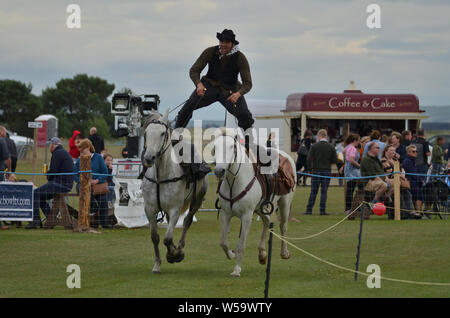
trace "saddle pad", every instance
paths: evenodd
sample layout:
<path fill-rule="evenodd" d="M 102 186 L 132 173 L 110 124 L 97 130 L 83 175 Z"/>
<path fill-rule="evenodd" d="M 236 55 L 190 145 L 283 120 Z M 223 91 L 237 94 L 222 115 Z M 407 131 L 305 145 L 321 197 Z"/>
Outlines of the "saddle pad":
<path fill-rule="evenodd" d="M 295 186 L 295 177 L 294 172 L 290 163 L 288 159 L 280 154 L 279 155 L 279 165 L 278 169 L 276 173 L 271 175 L 265 174 L 261 174 L 259 170 L 255 168 L 256 175 L 259 182 L 262 188 L 263 198 L 269 198 L 271 194 L 280 195 L 284 195 L 292 191 Z"/>

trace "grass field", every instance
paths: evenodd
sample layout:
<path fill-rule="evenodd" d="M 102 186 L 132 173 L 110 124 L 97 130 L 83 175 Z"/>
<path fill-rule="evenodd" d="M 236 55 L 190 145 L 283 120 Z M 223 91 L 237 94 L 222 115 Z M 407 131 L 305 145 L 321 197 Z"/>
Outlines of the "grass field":
<path fill-rule="evenodd" d="M 261 222 L 254 220 L 248 239 L 240 278 L 229 277 L 235 262 L 228 260 L 220 247 L 220 225 L 215 212 L 198 212 L 197 220 L 188 231 L 184 262 L 176 264 L 168 264 L 165 260 L 165 248 L 162 244 L 163 262 L 160 275 L 150 273 L 153 266 L 153 249 L 148 228 L 103 230 L 101 234 L 80 234 L 65 230 L 61 226 L 51 230 L 30 230 L 12 228 L 0 232 L 0 297 L 179 297 L 183 298 L 200 297 L 263 297 L 266 268 L 257 262 L 257 245 L 261 230 Z M 450 283 L 450 223 L 446 219 L 390 221 L 386 216 L 372 216 L 370 220 L 364 223 L 360 265 L 360 271 L 365 272 L 369 264 L 380 265 L 382 277 L 425 282 Z M 291 258 L 285 261 L 280 258 L 280 241 L 274 237 L 271 278 L 269 296 L 294 298 L 313 297 L 450 297 L 450 286 L 433 286 L 401 283 L 382 280 L 380 289 L 369 289 L 366 285 L 366 277 L 360 275 L 356 283 L 353 273 L 333 267 L 310 257 L 290 246 Z M 354 270 L 359 228 L 359 221 L 345 221 L 337 227 L 315 238 L 290 242 L 313 254 L 332 263 Z M 329 189 L 328 210 L 331 216 L 319 216 L 316 209 L 311 217 L 303 215 L 309 192 L 309 187 L 299 187 L 296 192 L 291 215 L 301 222 L 289 222 L 288 237 L 303 237 L 317 233 L 340 221 L 343 217 L 343 187 L 333 187 Z M 81 269 L 81 289 L 69 289 L 66 285 L 67 274 L 66 269 L 69 264 L 78 264 Z M 235 247 L 239 232 L 239 219 L 233 219 L 229 238 L 231 247 Z M 216 197 L 215 192 L 216 182 L 211 178 L 211 184 L 204 207 L 212 207 Z M 175 229 L 175 239 L 179 238 L 181 230 Z M 30 163 L 23 162 L 23 168 Z"/>

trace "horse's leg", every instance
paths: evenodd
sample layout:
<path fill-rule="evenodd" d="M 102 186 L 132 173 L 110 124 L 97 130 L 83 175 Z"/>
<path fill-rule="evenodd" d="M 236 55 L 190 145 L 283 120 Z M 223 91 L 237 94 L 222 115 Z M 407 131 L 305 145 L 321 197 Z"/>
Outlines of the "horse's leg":
<path fill-rule="evenodd" d="M 260 242 L 258 246 L 259 253 L 258 254 L 259 263 L 263 265 L 266 264 L 268 257 L 265 246 L 266 244 L 266 236 L 268 232 L 270 220 L 270 216 L 260 213 L 257 214 L 260 215 L 263 225 L 263 227 Z"/>
<path fill-rule="evenodd" d="M 232 259 L 235 258 L 235 253 L 229 249 L 227 238 L 228 236 L 230 226 L 231 214 L 231 213 L 222 210 L 220 213 L 220 219 L 222 236 L 221 241 L 221 246 L 225 253 L 228 259 Z"/>
<path fill-rule="evenodd" d="M 203 201 L 204 196 L 206 192 L 206 187 L 202 186 L 201 191 L 196 194 L 195 203 L 192 207 L 192 211 L 191 208 L 190 204 L 189 207 L 189 211 L 183 221 L 183 231 L 178 245 L 178 249 L 183 249 L 185 245 L 185 240 L 186 234 L 191 225 L 193 221 L 193 218 L 195 214 L 201 206 Z M 201 183 L 197 181 L 197 187 L 201 187 Z M 185 210 L 185 208 L 182 209 Z"/>
<path fill-rule="evenodd" d="M 252 218 L 253 211 L 251 209 L 250 211 L 243 212 L 245 213 L 241 216 L 241 231 L 236 253 L 236 256 L 237 262 L 233 272 L 232 271 L 231 276 L 239 277 L 240 276 L 241 268 L 241 263 L 243 254 L 245 250 L 246 242 L 246 238 L 250 229 Z"/>
<path fill-rule="evenodd" d="M 290 193 L 286 195 L 284 195 L 278 200 L 280 215 L 280 229 L 281 235 L 282 237 L 286 236 L 290 211 L 291 204 L 293 196 L 294 193 Z M 290 258 L 290 253 L 287 248 L 287 243 L 283 240 L 281 240 L 281 258 L 286 259 Z"/>
<path fill-rule="evenodd" d="M 167 213 L 167 217 L 168 225 L 164 238 L 164 245 L 166 245 L 167 249 L 167 253 L 166 257 L 168 262 L 172 263 L 176 262 L 179 256 L 178 254 L 177 256 L 177 251 L 176 247 L 173 242 L 173 232 L 175 227 L 178 220 L 178 211 L 172 210 L 171 211 Z"/>
<path fill-rule="evenodd" d="M 154 266 L 152 272 L 155 273 L 160 273 L 160 268 L 161 262 L 159 248 L 159 244 L 160 238 L 157 231 L 156 212 L 149 218 L 149 225 L 151 234 L 151 238 L 154 246 L 155 258 Z"/>

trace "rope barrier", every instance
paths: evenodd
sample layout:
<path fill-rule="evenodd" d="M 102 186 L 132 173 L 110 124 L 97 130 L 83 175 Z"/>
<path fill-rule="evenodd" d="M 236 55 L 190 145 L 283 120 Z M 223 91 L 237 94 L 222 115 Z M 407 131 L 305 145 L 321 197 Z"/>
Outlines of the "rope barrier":
<path fill-rule="evenodd" d="M 335 224 L 331 226 L 326 229 L 315 234 L 300 238 L 293 238 L 282 236 L 281 237 L 285 239 L 294 240 L 304 240 L 316 237 L 324 233 L 325 233 L 341 224 L 343 222 L 348 219 L 349 215 L 350 216 L 358 210 L 362 205 L 366 203 L 367 202 L 363 202 L 351 212 L 347 215 L 341 220 Z"/>
<path fill-rule="evenodd" d="M 317 256 L 295 245 L 283 238 L 272 230 L 270 232 L 276 237 L 298 250 L 307 255 L 319 261 L 336 268 L 346 271 L 363 275 L 368 277 L 372 275 L 364 272 L 356 271 L 352 269 L 339 265 L 333 263 Z M 392 278 L 381 276 L 378 278 L 388 281 L 403 283 L 420 285 L 441 286 L 450 286 L 450 283 L 446 283 L 426 282 L 406 280 Z"/>

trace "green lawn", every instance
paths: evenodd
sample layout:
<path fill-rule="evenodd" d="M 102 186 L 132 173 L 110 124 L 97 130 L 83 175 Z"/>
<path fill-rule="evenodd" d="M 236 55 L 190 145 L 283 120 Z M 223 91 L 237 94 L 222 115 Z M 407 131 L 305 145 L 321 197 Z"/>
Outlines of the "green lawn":
<path fill-rule="evenodd" d="M 227 259 L 220 247 L 220 225 L 215 212 L 198 212 L 197 221 L 188 232 L 185 261 L 177 264 L 168 264 L 165 260 L 165 247 L 161 247 L 164 257 L 161 275 L 152 274 L 153 260 L 153 249 L 148 228 L 107 230 L 100 234 L 80 234 L 65 230 L 61 227 L 50 230 L 28 230 L 14 228 L 0 232 L 0 297 L 245 297 L 263 297 L 265 268 L 257 262 L 257 244 L 260 234 L 261 222 L 254 220 L 249 237 L 240 279 L 229 277 L 235 263 Z M 389 221 L 386 217 L 373 217 L 364 224 L 363 242 L 361 252 L 360 271 L 365 272 L 368 264 L 378 264 L 381 268 L 381 276 L 405 280 L 450 283 L 449 222 L 436 219 L 428 220 Z M 285 261 L 280 258 L 280 241 L 274 237 L 270 297 L 449 297 L 450 287 L 414 285 L 381 280 L 381 289 L 369 289 L 366 285 L 366 277 L 361 275 L 356 283 L 353 273 L 338 269 L 318 261 L 290 247 L 291 258 Z M 347 268 L 354 268 L 359 226 L 359 221 L 346 221 L 332 230 L 312 239 L 291 242 L 311 253 L 328 261 Z M 307 189 L 297 189 L 293 215 L 301 222 L 289 222 L 288 237 L 304 237 L 318 232 L 343 219 L 342 213 L 334 212 L 329 216 L 305 216 L 301 214 Z M 66 287 L 66 280 L 69 275 L 65 270 L 69 264 L 78 264 L 81 269 L 81 289 L 70 289 Z M 239 232 L 239 219 L 233 219 L 229 242 L 234 248 Z M 334 197 L 341 188 L 335 187 L 330 189 L 330 196 Z M 181 230 L 176 228 L 175 238 L 179 238 Z"/>
<path fill-rule="evenodd" d="M 240 278 L 230 278 L 235 262 L 227 259 L 220 246 L 220 225 L 215 212 L 198 212 L 197 220 L 188 231 L 184 262 L 170 265 L 165 260 L 165 247 L 161 244 L 163 259 L 160 275 L 151 274 L 154 256 L 150 235 L 148 228 L 103 230 L 101 234 L 86 234 L 74 233 L 59 227 L 52 230 L 30 230 L 12 228 L 0 232 L 0 297 L 244 297 L 263 297 L 266 268 L 257 262 L 257 245 L 261 230 L 261 222 L 254 220 L 248 239 Z M 450 224 L 448 219 L 390 221 L 386 216 L 372 216 L 364 225 L 360 265 L 360 271 L 365 272 L 368 264 L 379 264 L 382 277 L 416 281 L 450 283 Z M 400 283 L 382 280 L 380 289 L 369 289 L 366 285 L 366 277 L 361 275 L 355 283 L 353 273 L 327 265 L 290 247 L 291 258 L 285 261 L 280 258 L 280 241 L 274 237 L 271 278 L 269 297 L 450 297 L 450 286 L 432 286 Z M 291 242 L 316 256 L 340 266 L 353 269 L 355 265 L 359 225 L 357 221 L 345 221 L 335 228 L 315 238 Z M 330 187 L 328 205 L 329 216 L 317 216 L 317 204 L 312 216 L 303 215 L 310 187 L 299 187 L 296 192 L 291 216 L 300 219 L 299 223 L 289 222 L 288 237 L 303 237 L 317 233 L 343 219 L 343 187 Z M 66 269 L 69 264 L 78 264 L 81 269 L 81 289 L 69 289 L 66 285 L 67 274 Z M 212 177 L 204 208 L 212 208 L 216 197 L 216 183 Z M 239 233 L 239 220 L 234 217 L 229 238 L 230 244 L 234 249 Z M 179 238 L 182 229 L 175 229 L 175 239 Z M 159 229 L 162 236 L 165 230 Z"/>

